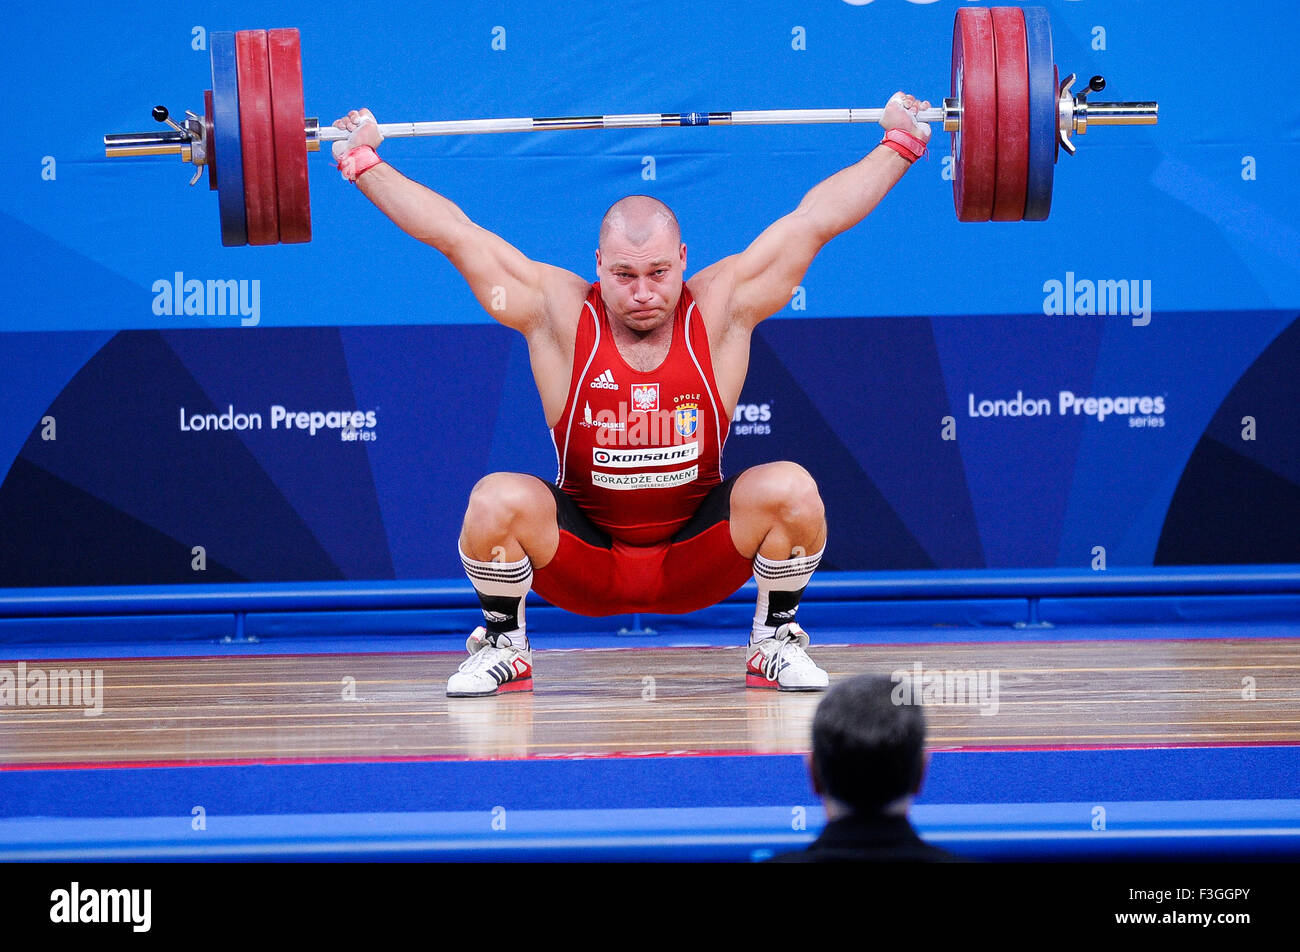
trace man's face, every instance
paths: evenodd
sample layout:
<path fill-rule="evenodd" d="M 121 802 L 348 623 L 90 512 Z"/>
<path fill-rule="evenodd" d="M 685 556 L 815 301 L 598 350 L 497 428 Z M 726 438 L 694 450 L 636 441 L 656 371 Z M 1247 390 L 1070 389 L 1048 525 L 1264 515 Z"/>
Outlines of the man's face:
<path fill-rule="evenodd" d="M 607 312 L 612 319 L 639 333 L 646 333 L 671 320 L 681 295 L 686 263 L 686 248 L 667 225 L 659 225 L 643 245 L 633 244 L 621 231 L 612 231 L 596 254 L 597 271 Z"/>

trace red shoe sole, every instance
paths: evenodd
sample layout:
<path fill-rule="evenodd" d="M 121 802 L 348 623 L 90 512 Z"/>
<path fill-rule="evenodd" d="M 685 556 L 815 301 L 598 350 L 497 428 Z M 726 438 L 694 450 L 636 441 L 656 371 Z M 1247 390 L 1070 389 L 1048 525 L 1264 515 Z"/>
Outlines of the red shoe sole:
<path fill-rule="evenodd" d="M 509 681 L 499 687 L 496 694 L 515 692 L 531 692 L 533 689 L 533 678 L 527 678 Z"/>
<path fill-rule="evenodd" d="M 746 673 L 746 688 L 776 690 L 790 692 L 810 692 L 827 690 L 827 686 L 781 686 L 778 682 L 768 680 L 765 676 Z"/>

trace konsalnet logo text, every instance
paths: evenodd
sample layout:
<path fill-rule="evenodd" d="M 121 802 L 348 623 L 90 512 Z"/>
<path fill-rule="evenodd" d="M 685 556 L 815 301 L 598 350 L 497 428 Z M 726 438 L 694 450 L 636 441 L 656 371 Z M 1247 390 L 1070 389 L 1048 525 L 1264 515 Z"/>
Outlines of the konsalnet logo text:
<path fill-rule="evenodd" d="M 372 441 L 376 439 L 377 414 L 375 410 L 293 410 L 280 405 L 272 405 L 266 417 L 260 412 L 238 411 L 229 404 L 223 412 L 192 412 L 183 407 L 179 408 L 179 425 L 182 432 L 244 431 L 264 429 L 268 418 L 270 430 L 303 432 L 312 437 L 323 431 L 338 432 L 342 441 Z"/>

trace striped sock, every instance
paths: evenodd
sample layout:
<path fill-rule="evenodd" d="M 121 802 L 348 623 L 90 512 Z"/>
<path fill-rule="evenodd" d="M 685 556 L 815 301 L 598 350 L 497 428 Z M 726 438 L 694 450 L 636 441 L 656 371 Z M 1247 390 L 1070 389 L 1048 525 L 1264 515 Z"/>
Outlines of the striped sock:
<path fill-rule="evenodd" d="M 774 636 L 778 627 L 793 621 L 802 594 L 818 565 L 825 547 L 817 553 L 774 562 L 758 554 L 754 560 L 754 574 L 758 589 L 756 609 L 751 636 L 751 644 Z"/>
<path fill-rule="evenodd" d="M 516 562 L 483 562 L 471 559 L 460 551 L 462 564 L 480 600 L 487 631 L 492 634 L 506 635 L 517 648 L 527 648 L 528 644 L 525 629 L 525 598 L 531 587 L 533 576 L 531 563 L 527 556 Z"/>

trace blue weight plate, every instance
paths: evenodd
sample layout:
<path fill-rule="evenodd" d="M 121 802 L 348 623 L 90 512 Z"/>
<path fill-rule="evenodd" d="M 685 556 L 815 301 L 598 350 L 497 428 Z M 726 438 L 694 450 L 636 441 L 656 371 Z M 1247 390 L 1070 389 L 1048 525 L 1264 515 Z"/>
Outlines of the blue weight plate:
<path fill-rule="evenodd" d="M 238 75 L 235 50 L 235 37 L 233 32 L 214 32 L 209 34 L 213 101 L 213 138 L 218 188 L 218 199 L 223 246 L 247 245 L 247 229 L 242 147 L 238 95 Z"/>
<path fill-rule="evenodd" d="M 1057 83 L 1054 65 L 1050 22 L 1047 10 L 1042 7 L 1024 7 L 1027 37 L 1029 84 L 1029 165 L 1024 220 L 1036 221 L 1047 220 L 1050 211 L 1057 146 Z"/>

